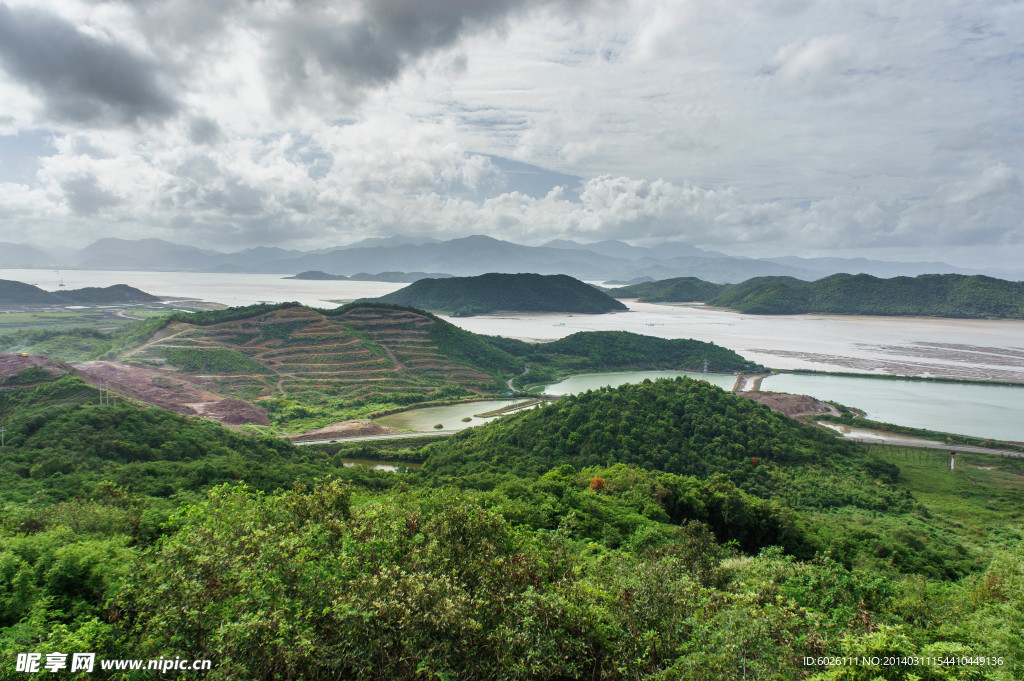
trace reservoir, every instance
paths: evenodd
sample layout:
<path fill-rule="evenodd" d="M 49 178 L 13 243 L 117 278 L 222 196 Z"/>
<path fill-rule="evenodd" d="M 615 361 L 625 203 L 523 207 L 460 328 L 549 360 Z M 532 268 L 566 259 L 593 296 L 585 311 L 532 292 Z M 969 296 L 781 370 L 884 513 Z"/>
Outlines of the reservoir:
<path fill-rule="evenodd" d="M 703 380 L 729 391 L 737 378 L 732 374 L 705 374 L 698 372 L 662 371 L 638 371 L 636 372 L 616 372 L 574 375 L 558 383 L 544 387 L 544 393 L 552 395 L 561 395 L 576 394 L 609 386 L 616 387 L 629 383 L 639 383 L 646 379 L 673 378 L 680 376 L 687 376 L 694 379 Z"/>
<path fill-rule="evenodd" d="M 505 407 L 525 400 L 492 400 L 413 409 L 384 416 L 373 420 L 378 424 L 393 428 L 418 432 L 455 431 L 479 425 L 492 420 L 498 416 L 478 417 L 476 415 Z M 435 428 L 436 423 L 444 427 L 440 429 Z M 463 421 L 464 417 L 471 420 Z"/>
<path fill-rule="evenodd" d="M 938 431 L 1011 441 L 1024 441 L 1024 386 L 960 384 L 905 380 L 816 375 L 778 374 L 764 379 L 760 389 L 768 391 L 804 394 L 823 400 L 830 400 L 866 411 L 867 418 L 883 422 Z"/>

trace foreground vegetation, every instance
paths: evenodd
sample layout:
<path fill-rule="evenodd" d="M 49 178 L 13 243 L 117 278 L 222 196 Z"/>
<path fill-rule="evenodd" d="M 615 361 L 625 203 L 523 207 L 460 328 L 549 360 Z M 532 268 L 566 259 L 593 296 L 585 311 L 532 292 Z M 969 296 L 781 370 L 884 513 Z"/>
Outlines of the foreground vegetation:
<path fill-rule="evenodd" d="M 36 373 L 15 379 L 0 395 L 0 411 L 8 427 L 0 480 L 0 657 L 7 661 L 0 675 L 19 679 L 12 662 L 19 652 L 96 652 L 101 657 L 212 659 L 211 679 L 351 678 L 356 679 L 1017 679 L 1024 676 L 1023 462 L 965 455 L 955 476 L 935 453 L 854 446 L 701 382 L 681 379 L 596 391 L 495 422 L 422 448 L 423 469 L 395 474 L 344 468 L 341 456 L 371 445 L 343 445 L 332 452 L 231 432 L 209 422 L 127 404 L 104 405 L 75 376 L 49 377 Z M 899 657 L 894 665 L 828 667 L 821 656 Z M 912 657 L 999 660 L 1001 664 L 934 665 Z"/>
<path fill-rule="evenodd" d="M 865 274 L 836 274 L 811 282 L 783 276 L 759 277 L 736 284 L 720 285 L 689 278 L 671 279 L 622 287 L 611 291 L 618 298 L 637 297 L 644 302 L 705 302 L 711 305 L 754 314 L 833 314 L 906 315 L 963 318 L 1024 318 L 1024 282 L 1013 282 L 980 275 L 932 274 L 884 279 Z"/>

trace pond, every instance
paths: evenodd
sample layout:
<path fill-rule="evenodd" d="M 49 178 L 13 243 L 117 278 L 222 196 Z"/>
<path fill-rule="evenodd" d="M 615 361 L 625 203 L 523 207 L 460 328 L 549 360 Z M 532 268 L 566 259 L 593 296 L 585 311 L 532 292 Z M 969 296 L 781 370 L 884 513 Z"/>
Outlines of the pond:
<path fill-rule="evenodd" d="M 412 409 L 373 419 L 376 423 L 388 427 L 419 432 L 456 431 L 483 424 L 499 416 L 479 417 L 477 415 L 506 407 L 526 400 L 519 400 L 491 400 Z M 440 429 L 435 428 L 436 423 L 444 427 Z"/>

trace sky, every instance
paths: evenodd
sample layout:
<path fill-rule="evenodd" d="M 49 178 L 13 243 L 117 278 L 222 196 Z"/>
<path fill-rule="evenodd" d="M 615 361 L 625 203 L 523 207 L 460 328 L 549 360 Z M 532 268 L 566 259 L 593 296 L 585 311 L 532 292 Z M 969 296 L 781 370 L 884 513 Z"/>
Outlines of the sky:
<path fill-rule="evenodd" d="M 1018 0 L 702 0 L 0 0 L 0 241 L 81 247 L 101 237 L 158 238 L 228 251 L 259 245 L 313 249 L 398 233 L 447 239 L 476 233 L 533 245 L 561 237 L 587 243 L 612 238 L 647 246 L 670 238 L 737 255 L 865 256 L 888 260 L 941 260 L 962 266 L 1019 269 L 1024 261 L 1024 4 Z"/>

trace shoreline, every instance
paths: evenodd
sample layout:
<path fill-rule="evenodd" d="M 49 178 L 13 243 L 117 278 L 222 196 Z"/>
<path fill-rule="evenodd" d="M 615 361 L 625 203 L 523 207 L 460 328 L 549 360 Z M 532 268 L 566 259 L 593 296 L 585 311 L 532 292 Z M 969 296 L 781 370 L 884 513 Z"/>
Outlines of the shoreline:
<path fill-rule="evenodd" d="M 1024 382 L 993 380 L 911 375 L 850 372 L 806 369 L 781 369 L 769 368 L 771 375 L 787 374 L 833 376 L 855 378 L 865 378 L 883 380 L 900 380 L 967 385 L 999 386 L 1016 387 L 1024 387 Z"/>

